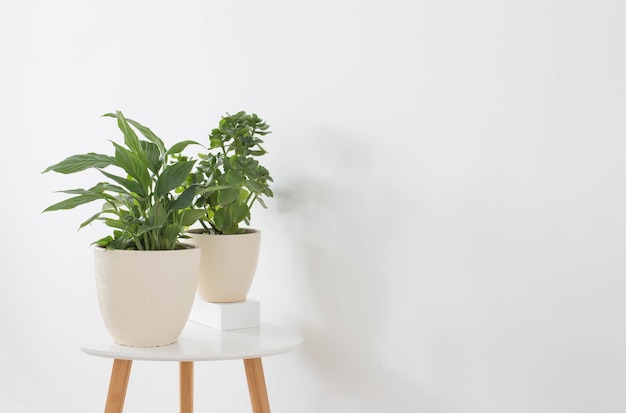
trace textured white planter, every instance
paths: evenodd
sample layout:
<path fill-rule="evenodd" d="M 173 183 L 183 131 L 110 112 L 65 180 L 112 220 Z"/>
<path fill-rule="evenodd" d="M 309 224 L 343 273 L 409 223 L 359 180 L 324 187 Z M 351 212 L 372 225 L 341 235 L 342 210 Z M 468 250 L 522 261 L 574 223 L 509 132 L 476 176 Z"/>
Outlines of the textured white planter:
<path fill-rule="evenodd" d="M 191 230 L 188 234 L 191 238 L 186 241 L 190 244 L 201 248 L 201 262 L 197 293 L 200 298 L 206 301 L 219 303 L 236 302 L 245 300 L 252 283 L 256 270 L 260 248 L 261 232 L 254 229 L 247 229 L 247 233 L 230 235 L 215 235 L 207 234 L 200 230 Z"/>
<path fill-rule="evenodd" d="M 108 250 L 95 246 L 95 264 L 97 295 L 104 323 L 114 341 L 119 344 L 140 347 L 162 346 L 176 342 L 186 323 L 194 300 L 197 285 L 200 256 L 200 250 L 196 248 L 166 251 L 140 251 Z"/>

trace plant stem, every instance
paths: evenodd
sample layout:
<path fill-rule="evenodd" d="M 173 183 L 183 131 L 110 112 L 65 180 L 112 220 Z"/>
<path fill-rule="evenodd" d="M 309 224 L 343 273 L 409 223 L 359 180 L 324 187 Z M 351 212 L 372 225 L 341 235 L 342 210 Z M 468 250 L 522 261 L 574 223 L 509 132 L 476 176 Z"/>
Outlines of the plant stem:
<path fill-rule="evenodd" d="M 255 195 L 251 202 L 249 203 L 248 207 L 250 210 L 252 206 L 258 197 L 258 196 L 256 193 Z"/>
<path fill-rule="evenodd" d="M 143 250 L 143 247 L 138 237 L 134 236 L 132 237 L 136 247 L 137 247 L 138 250 Z"/>
<path fill-rule="evenodd" d="M 202 220 L 200 220 L 200 222 L 206 233 L 210 233 L 210 229 L 207 227 L 206 223 Z"/>

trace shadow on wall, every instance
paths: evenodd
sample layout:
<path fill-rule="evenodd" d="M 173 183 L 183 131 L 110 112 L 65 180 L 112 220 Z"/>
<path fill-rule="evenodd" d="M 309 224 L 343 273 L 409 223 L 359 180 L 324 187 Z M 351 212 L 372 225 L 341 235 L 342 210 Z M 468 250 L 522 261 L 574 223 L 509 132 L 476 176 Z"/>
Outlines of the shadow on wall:
<path fill-rule="evenodd" d="M 319 382 L 318 405 L 311 411 L 408 412 L 427 411 L 431 413 L 444 413 L 449 411 L 421 389 L 419 384 L 393 370 L 393 365 L 403 365 L 402 355 L 393 353 L 393 332 L 389 331 L 389 308 L 394 296 L 388 281 L 387 263 L 394 258 L 394 246 L 413 207 L 402 190 L 380 175 L 375 164 L 376 155 L 365 150 L 355 153 L 355 147 L 345 144 L 349 139 L 342 137 L 326 141 L 320 145 L 325 151 L 323 164 L 319 166 L 326 176 L 312 179 L 291 177 L 286 189 L 277 193 L 282 205 L 278 206 L 281 216 L 289 227 L 288 234 L 299 276 L 298 283 L 302 300 L 312 308 L 305 311 L 306 320 L 299 326 L 305 337 L 303 352 Z M 336 147 L 336 142 L 344 142 L 344 149 Z"/>

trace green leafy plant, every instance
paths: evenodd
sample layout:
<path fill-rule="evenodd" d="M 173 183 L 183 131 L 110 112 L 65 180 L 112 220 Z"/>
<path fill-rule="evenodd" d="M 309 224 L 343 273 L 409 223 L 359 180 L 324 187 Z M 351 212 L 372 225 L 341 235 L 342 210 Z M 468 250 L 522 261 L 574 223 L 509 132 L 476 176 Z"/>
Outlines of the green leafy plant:
<path fill-rule="evenodd" d="M 135 121 L 125 118 L 120 111 L 103 115 L 115 118 L 124 138 L 124 145 L 113 142 L 114 156 L 92 153 L 71 156 L 47 168 L 43 172 L 53 171 L 64 174 L 71 174 L 94 168 L 101 172 L 107 180 L 99 182 L 89 189 L 76 189 L 59 191 L 73 196 L 47 207 L 44 211 L 68 210 L 98 200 L 103 201 L 102 210 L 81 223 L 79 229 L 97 220 L 114 229 L 112 234 L 93 243 L 111 249 L 150 250 L 169 250 L 183 248 L 178 239 L 186 229 L 207 213 L 203 209 L 191 208 L 196 194 L 197 185 L 187 185 L 182 192 L 179 187 L 187 181 L 196 161 L 188 159 L 180 153 L 188 146 L 197 142 L 187 140 L 176 143 L 168 149 L 162 140 L 148 128 Z M 106 170 L 110 167 L 117 167 L 116 174 Z M 139 139 L 136 130 L 146 139 Z"/>
<path fill-rule="evenodd" d="M 210 147 L 207 153 L 198 154 L 200 159 L 195 171 L 189 176 L 187 187 L 198 186 L 198 196 L 194 204 L 196 208 L 205 210 L 206 214 L 199 220 L 206 232 L 221 234 L 235 234 L 245 231 L 238 226 L 242 221 L 249 225 L 251 208 L 257 202 L 266 209 L 267 207 L 262 197 L 274 197 L 269 184 L 272 179 L 267 169 L 259 164 L 258 157 L 266 154 L 266 150 L 261 146 L 264 142 L 261 138 L 270 133 L 268 125 L 255 114 L 250 114 L 243 111 L 222 117 L 217 128 L 213 129 L 209 137 Z"/>

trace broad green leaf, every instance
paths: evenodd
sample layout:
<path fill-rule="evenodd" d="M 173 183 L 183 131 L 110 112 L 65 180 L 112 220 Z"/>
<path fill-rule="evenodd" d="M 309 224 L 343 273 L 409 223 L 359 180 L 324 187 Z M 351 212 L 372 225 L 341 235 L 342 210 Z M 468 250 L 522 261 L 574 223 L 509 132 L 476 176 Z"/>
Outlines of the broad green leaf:
<path fill-rule="evenodd" d="M 263 190 L 263 186 L 257 182 L 251 180 L 247 180 L 246 183 L 247 188 L 251 190 L 253 192 L 258 194 L 262 192 Z"/>
<path fill-rule="evenodd" d="M 146 189 L 138 182 L 123 178 L 112 174 L 102 170 L 99 171 L 109 178 L 123 186 L 130 191 L 137 194 L 142 197 L 147 196 Z"/>
<path fill-rule="evenodd" d="M 234 186 L 238 186 L 239 187 L 243 185 L 245 181 L 245 177 L 241 174 L 231 169 L 225 175 L 226 182 Z"/>
<path fill-rule="evenodd" d="M 152 132 L 149 128 L 142 125 L 138 122 L 127 118 L 126 121 L 137 129 L 142 135 L 153 143 L 157 145 L 158 148 L 161 155 L 164 155 L 166 151 L 165 146 L 162 140 Z"/>
<path fill-rule="evenodd" d="M 181 210 L 188 207 L 192 204 L 194 196 L 195 196 L 197 187 L 194 185 L 188 188 L 175 199 L 168 207 L 169 211 L 174 211 Z"/>
<path fill-rule="evenodd" d="M 168 225 L 163 229 L 162 233 L 163 237 L 167 240 L 170 245 L 164 246 L 171 250 L 172 246 L 171 244 L 176 244 L 179 234 L 183 231 L 183 227 L 179 225 L 173 223 Z"/>
<path fill-rule="evenodd" d="M 75 197 L 69 198 L 65 200 L 52 205 L 46 208 L 43 212 L 62 210 L 67 210 L 75 208 L 77 206 L 85 204 L 102 198 L 101 194 L 90 193 L 88 194 L 80 195 Z"/>
<path fill-rule="evenodd" d="M 107 236 L 105 237 L 100 239 L 95 242 L 94 241 L 94 245 L 103 246 L 101 247 L 106 247 L 113 241 L 113 237 L 109 236 Z"/>
<path fill-rule="evenodd" d="M 228 188 L 230 189 L 225 189 L 217 192 L 217 200 L 218 204 L 224 206 L 232 203 L 239 198 L 240 188 Z"/>
<path fill-rule="evenodd" d="M 149 217 L 148 222 L 151 226 L 159 227 L 160 228 L 164 227 L 167 223 L 168 219 L 167 218 L 167 212 L 159 200 L 157 200 L 156 204 L 152 206 Z"/>
<path fill-rule="evenodd" d="M 251 167 L 253 168 L 248 168 L 245 170 L 245 174 L 249 180 L 251 180 L 257 182 L 260 180 L 259 177 L 260 173 L 258 168 L 257 168 Z"/>
<path fill-rule="evenodd" d="M 66 174 L 76 173 L 91 168 L 104 168 L 112 164 L 115 164 L 115 158 L 105 155 L 93 153 L 87 153 L 89 154 L 75 155 L 71 156 L 60 162 L 54 165 L 48 167 L 42 172 L 45 173 L 51 171 Z"/>
<path fill-rule="evenodd" d="M 216 136 L 212 136 L 210 139 L 210 146 L 212 149 L 219 148 L 222 146 L 222 140 L 220 137 Z"/>
<path fill-rule="evenodd" d="M 150 176 L 147 168 L 147 164 L 136 154 L 114 142 L 113 143 L 116 149 L 115 153 L 115 157 L 117 161 L 117 165 L 123 169 L 132 177 L 145 187 L 149 187 L 150 183 Z"/>
<path fill-rule="evenodd" d="M 118 127 L 122 132 L 124 136 L 124 143 L 133 153 L 138 154 L 143 154 L 143 149 L 140 144 L 138 137 L 134 131 L 128 123 L 121 111 L 116 111 L 117 116 L 116 117 L 118 122 Z"/>
<path fill-rule="evenodd" d="M 95 186 L 91 188 L 90 187 L 90 191 L 95 192 L 99 192 L 105 194 L 108 192 L 116 193 L 121 194 L 127 194 L 128 192 L 127 190 L 117 185 L 112 184 L 107 182 L 103 182 L 99 183 Z"/>
<path fill-rule="evenodd" d="M 250 192 L 249 192 L 245 189 L 242 188 L 240 191 L 239 198 L 239 202 L 244 202 L 244 203 L 248 200 L 250 196 Z"/>
<path fill-rule="evenodd" d="M 148 225 L 144 225 L 140 227 L 136 234 L 137 236 L 141 236 L 153 230 L 161 228 L 158 226 Z"/>
<path fill-rule="evenodd" d="M 105 219 L 104 222 L 106 225 L 113 228 L 126 229 L 127 225 L 122 221 L 118 219 Z"/>
<path fill-rule="evenodd" d="M 184 182 L 191 171 L 196 161 L 182 161 L 168 166 L 166 168 L 158 179 L 155 189 L 155 196 L 160 197 L 168 193 L 179 186 Z"/>
<path fill-rule="evenodd" d="M 179 142 L 175 144 L 168 150 L 167 149 L 166 155 L 170 155 L 180 153 L 188 146 L 191 145 L 200 145 L 200 144 L 194 141 L 188 140 L 184 140 L 186 141 Z"/>
<path fill-rule="evenodd" d="M 147 159 L 149 168 L 154 174 L 158 174 L 160 170 L 162 164 L 162 160 L 160 151 L 157 145 L 151 142 L 141 141 L 142 146 Z"/>
<path fill-rule="evenodd" d="M 242 202 L 238 202 L 230 205 L 230 213 L 233 224 L 237 224 L 246 218 L 249 214 L 249 210 L 248 205 Z"/>
<path fill-rule="evenodd" d="M 109 240 L 105 247 L 108 249 L 124 250 L 129 249 L 142 249 L 140 244 L 133 243 L 132 239 L 128 235 L 124 235 L 120 233 L 119 235 L 116 234 L 113 239 Z M 109 238 L 108 236 L 105 240 Z M 136 248 L 131 248 L 134 246 Z"/>
<path fill-rule="evenodd" d="M 228 212 L 227 208 L 222 208 L 217 210 L 213 218 L 214 219 L 214 223 L 218 230 L 222 232 L 228 229 L 231 225 L 231 221 Z"/>
<path fill-rule="evenodd" d="M 206 216 L 206 211 L 202 209 L 190 209 L 182 211 L 181 225 L 185 227 L 191 226 L 197 221 L 202 218 Z"/>

